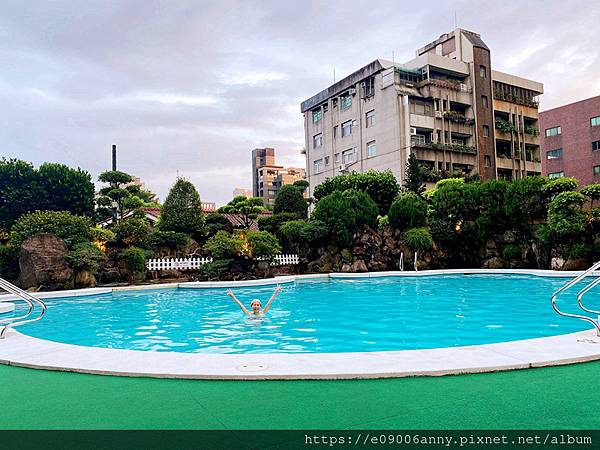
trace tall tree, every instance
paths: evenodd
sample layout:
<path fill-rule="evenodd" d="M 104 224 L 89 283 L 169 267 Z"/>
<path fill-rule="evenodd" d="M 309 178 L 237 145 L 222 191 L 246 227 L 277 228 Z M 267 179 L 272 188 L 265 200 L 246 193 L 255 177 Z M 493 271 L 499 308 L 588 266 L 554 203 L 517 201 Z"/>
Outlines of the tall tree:
<path fill-rule="evenodd" d="M 219 213 L 224 213 L 241 214 L 245 228 L 249 228 L 253 220 L 257 218 L 260 213 L 266 210 L 263 203 L 263 199 L 258 197 L 253 197 L 247 198 L 244 196 L 235 196 L 229 203 L 218 210 Z"/>
<path fill-rule="evenodd" d="M 100 190 L 100 196 L 97 200 L 97 207 L 96 211 L 99 218 L 103 219 L 111 217 L 113 213 L 113 206 L 116 206 L 117 217 L 120 221 L 128 210 L 135 210 L 142 207 L 159 207 L 155 194 L 143 189 L 139 186 L 134 184 L 129 184 L 135 179 L 132 175 L 119 171 L 111 171 L 104 172 L 99 176 L 99 180 L 109 185 Z"/>
<path fill-rule="evenodd" d="M 284 185 L 280 190 L 275 199 L 274 206 L 274 212 L 275 214 L 287 212 L 297 214 L 299 218 L 307 218 L 307 204 L 300 189 L 294 185 Z"/>
<path fill-rule="evenodd" d="M 161 214 L 158 226 L 161 231 L 169 231 L 186 233 L 196 238 L 203 234 L 205 221 L 200 196 L 192 183 L 182 178 L 178 178 L 169 193 L 161 209 Z"/>
<path fill-rule="evenodd" d="M 54 163 L 44 163 L 39 167 L 38 172 L 40 176 L 40 181 L 46 192 L 45 207 L 42 209 L 57 211 L 68 211 L 75 215 L 81 215 L 90 217 L 94 217 L 94 202 L 95 188 L 90 174 L 78 168 L 74 169 L 62 164 Z"/>
<path fill-rule="evenodd" d="M 408 158 L 408 161 L 406 165 L 406 174 L 403 186 L 409 191 L 413 192 L 418 195 L 420 195 L 425 191 L 425 187 L 424 182 L 422 171 L 414 152 L 411 152 Z"/>

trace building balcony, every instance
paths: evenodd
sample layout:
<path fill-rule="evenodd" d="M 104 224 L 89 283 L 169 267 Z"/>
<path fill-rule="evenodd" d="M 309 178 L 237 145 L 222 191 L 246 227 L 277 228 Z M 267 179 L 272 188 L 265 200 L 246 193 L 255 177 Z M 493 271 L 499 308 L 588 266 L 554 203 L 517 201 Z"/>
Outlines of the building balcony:
<path fill-rule="evenodd" d="M 521 105 L 530 107 L 535 108 L 539 108 L 539 103 L 537 100 L 516 96 L 509 93 L 504 93 L 498 90 L 494 90 L 494 99 L 500 100 Z"/>
<path fill-rule="evenodd" d="M 418 82 L 417 86 L 419 88 L 427 86 L 433 86 L 445 89 L 453 90 L 461 92 L 471 92 L 471 88 L 466 84 L 460 82 L 460 81 L 452 79 L 430 78 Z"/>
<path fill-rule="evenodd" d="M 432 150 L 440 150 L 454 152 L 458 153 L 473 154 L 477 154 L 477 149 L 473 146 L 464 145 L 460 144 L 445 144 L 433 142 L 429 142 L 417 139 L 413 136 L 411 140 L 411 146 L 417 148 Z"/>
<path fill-rule="evenodd" d="M 475 119 L 471 118 L 467 118 L 466 116 L 461 113 L 457 111 L 447 110 L 442 113 L 442 117 L 447 120 L 453 122 L 460 124 L 471 125 L 475 124 Z"/>

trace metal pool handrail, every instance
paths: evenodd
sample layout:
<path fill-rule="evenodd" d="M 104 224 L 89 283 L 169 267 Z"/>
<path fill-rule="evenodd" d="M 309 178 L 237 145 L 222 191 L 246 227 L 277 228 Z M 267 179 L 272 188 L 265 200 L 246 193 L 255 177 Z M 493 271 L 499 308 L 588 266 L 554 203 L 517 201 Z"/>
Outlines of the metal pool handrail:
<path fill-rule="evenodd" d="M 9 322 L 0 330 L 0 339 L 3 339 L 10 328 L 37 321 L 41 319 L 45 315 L 47 307 L 43 301 L 5 280 L 0 277 L 0 288 L 1 288 L 10 293 L 17 296 L 28 304 L 28 311 L 25 315 L 8 319 L 4 319 L 0 320 L 1 323 Z M 33 312 L 35 305 L 39 305 L 42 309 L 36 317 L 30 318 Z"/>
<path fill-rule="evenodd" d="M 595 320 L 587 316 L 582 315 L 578 314 L 567 313 L 560 310 L 556 305 L 556 300 L 558 295 L 563 292 L 570 288 L 578 282 L 600 267 L 600 262 L 597 262 L 588 269 L 563 286 L 559 289 L 553 293 L 551 300 L 552 306 L 555 311 L 559 314 L 566 317 L 571 317 L 576 318 L 587 321 L 593 324 L 597 332 L 598 336 L 600 336 L 600 324 Z M 589 312 L 589 311 L 582 306 L 583 309 Z M 587 292 L 584 287 L 583 291 Z M 591 285 L 595 283 L 593 282 Z"/>
<path fill-rule="evenodd" d="M 401 252 L 400 257 L 399 267 L 400 271 L 404 271 L 404 254 L 405 253 Z"/>
<path fill-rule="evenodd" d="M 591 283 L 585 287 L 580 291 L 579 292 L 577 298 L 579 307 L 585 311 L 591 313 L 600 315 L 600 311 L 594 310 L 589 309 L 584 306 L 582 302 L 582 299 L 584 295 L 585 294 L 600 283 L 600 277 L 599 277 Z"/>

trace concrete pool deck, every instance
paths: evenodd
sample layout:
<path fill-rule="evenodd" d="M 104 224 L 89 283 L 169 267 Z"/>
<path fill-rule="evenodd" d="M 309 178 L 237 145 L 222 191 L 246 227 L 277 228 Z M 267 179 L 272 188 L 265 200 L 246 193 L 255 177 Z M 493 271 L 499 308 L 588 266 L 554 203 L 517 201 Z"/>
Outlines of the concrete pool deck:
<path fill-rule="evenodd" d="M 0 364 L 34 368 L 97 374 L 166 378 L 255 380 L 260 379 L 338 379 L 406 377 L 488 372 L 569 364 L 600 359 L 600 339 L 593 330 L 541 338 L 492 344 L 418 350 L 371 352 L 281 354 L 225 354 L 157 352 L 89 347 L 60 343 L 34 338 L 11 329 L 6 339 L 0 341 Z M 419 276 L 453 274 L 521 274 L 564 277 L 575 276 L 580 272 L 558 272 L 527 270 L 445 270 L 414 272 L 388 272 L 357 274 L 331 274 L 312 276 L 291 276 L 242 282 L 189 283 L 126 287 L 113 290 L 173 288 L 206 288 L 269 285 L 318 278 L 357 278 L 391 276 Z M 113 292 L 110 288 L 79 290 L 41 294 L 41 298 L 79 296 Z M 10 299 L 6 295 L 2 300 Z"/>

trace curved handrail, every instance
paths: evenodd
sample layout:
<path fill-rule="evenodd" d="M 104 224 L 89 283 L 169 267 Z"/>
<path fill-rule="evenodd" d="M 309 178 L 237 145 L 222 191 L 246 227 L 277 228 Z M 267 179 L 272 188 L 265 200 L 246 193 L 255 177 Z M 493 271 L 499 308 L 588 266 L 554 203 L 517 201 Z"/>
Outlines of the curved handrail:
<path fill-rule="evenodd" d="M 587 312 L 600 315 L 600 311 L 594 310 L 589 309 L 584 306 L 582 302 L 583 295 L 599 284 L 600 284 L 600 277 L 599 277 L 580 291 L 579 292 L 577 298 L 579 307 Z"/>
<path fill-rule="evenodd" d="M 399 267 L 400 271 L 404 271 L 404 255 L 402 251 L 400 255 L 400 260 Z"/>
<path fill-rule="evenodd" d="M 12 322 L 5 325 L 0 331 L 0 339 L 4 338 L 9 329 L 18 326 L 40 320 L 45 315 L 47 307 L 43 301 L 3 279 L 0 277 L 0 287 L 8 292 L 17 296 L 28 304 L 29 308 L 28 312 L 24 316 L 20 316 L 16 318 L 11 318 Z M 37 316 L 33 318 L 29 318 L 33 311 L 35 303 L 40 306 L 41 310 Z M 1 321 L 5 322 L 6 320 Z"/>
<path fill-rule="evenodd" d="M 414 270 L 417 271 L 418 271 L 417 264 L 417 251 L 415 251 L 414 254 Z"/>
<path fill-rule="evenodd" d="M 576 314 L 567 313 L 559 309 L 556 305 L 557 296 L 561 293 L 568 289 L 597 269 L 600 265 L 600 262 L 597 262 L 585 271 L 563 286 L 553 293 L 551 300 L 552 307 L 557 313 L 563 316 L 576 318 L 587 321 L 593 324 L 597 332 L 598 336 L 600 336 L 600 324 L 595 320 L 587 316 Z"/>

